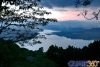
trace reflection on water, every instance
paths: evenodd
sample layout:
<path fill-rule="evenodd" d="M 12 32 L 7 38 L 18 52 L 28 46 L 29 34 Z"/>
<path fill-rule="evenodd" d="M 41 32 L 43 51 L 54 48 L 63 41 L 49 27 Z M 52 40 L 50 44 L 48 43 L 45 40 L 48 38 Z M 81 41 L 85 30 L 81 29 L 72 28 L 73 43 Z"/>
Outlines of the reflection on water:
<path fill-rule="evenodd" d="M 42 32 L 40 32 L 40 34 L 44 34 L 45 35 L 47 39 L 39 39 L 42 43 L 43 44 L 39 44 L 32 46 L 34 47 L 27 45 L 29 46 L 24 46 L 27 48 L 31 50 L 37 50 L 41 47 L 45 48 L 44 49 L 45 52 L 49 47 L 49 46 L 53 45 L 57 45 L 57 46 L 65 48 L 69 45 L 72 45 L 73 46 L 82 48 L 83 46 L 87 46 L 88 44 L 93 42 L 95 40 L 88 40 L 76 39 L 72 39 L 65 37 L 54 35 L 46 35 L 48 34 L 52 34 L 54 32 L 59 32 L 59 31 L 45 30 Z"/>

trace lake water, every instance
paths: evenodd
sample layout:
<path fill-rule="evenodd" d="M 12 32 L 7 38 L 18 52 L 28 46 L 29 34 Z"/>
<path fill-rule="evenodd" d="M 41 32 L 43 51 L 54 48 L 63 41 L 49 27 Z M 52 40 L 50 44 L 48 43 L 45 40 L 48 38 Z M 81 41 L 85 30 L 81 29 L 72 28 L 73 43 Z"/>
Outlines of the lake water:
<path fill-rule="evenodd" d="M 93 40 L 100 40 L 100 34 L 99 36 L 100 32 L 100 21 L 98 24 L 98 22 L 96 23 L 88 22 L 72 21 L 68 21 L 70 22 L 56 23 L 51 23 L 44 27 L 40 27 L 44 29 L 45 30 L 39 33 L 45 35 L 47 39 L 38 39 L 43 43 L 41 44 L 37 44 L 33 46 L 25 46 L 25 48 L 27 48 L 31 50 L 37 50 L 41 47 L 43 47 L 45 52 L 46 51 L 47 51 L 48 48 L 52 45 L 56 45 L 60 47 L 63 47 L 64 49 L 68 47 L 68 45 L 75 46 L 73 47 L 78 47 L 82 48 L 83 46 L 87 46 L 91 43 L 95 41 Z"/>
<path fill-rule="evenodd" d="M 78 47 L 82 48 L 83 46 L 87 46 L 88 44 L 93 42 L 95 40 L 87 40 L 77 39 L 73 39 L 69 38 L 56 35 L 48 35 L 46 34 L 50 34 L 54 32 L 58 32 L 57 31 L 47 30 L 42 31 L 44 32 L 40 32 L 40 33 L 45 35 L 47 39 L 39 39 L 42 43 L 41 44 L 37 44 L 33 46 L 28 46 L 30 45 L 24 47 L 27 48 L 31 50 L 37 50 L 41 47 L 43 47 L 45 52 L 46 51 L 47 51 L 50 46 L 52 45 L 56 45 L 60 47 L 63 47 L 64 49 L 68 47 L 68 45 L 75 46 L 73 47 Z"/>

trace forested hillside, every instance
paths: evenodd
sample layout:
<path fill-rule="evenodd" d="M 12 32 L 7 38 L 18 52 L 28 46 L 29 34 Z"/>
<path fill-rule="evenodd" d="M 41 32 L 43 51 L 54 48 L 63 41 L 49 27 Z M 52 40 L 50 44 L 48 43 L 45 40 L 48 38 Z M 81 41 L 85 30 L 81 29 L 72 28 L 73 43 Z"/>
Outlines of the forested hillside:
<path fill-rule="evenodd" d="M 0 67 L 68 67 L 68 62 L 71 60 L 77 61 L 77 60 L 81 61 L 82 60 L 96 60 L 100 61 L 100 41 L 96 41 L 92 43 L 87 46 L 85 46 L 82 48 L 77 48 L 73 46 L 69 46 L 65 49 L 64 49 L 61 47 L 55 46 L 57 45 L 53 46 L 53 45 L 49 47 L 50 48 L 46 51 L 48 52 L 43 52 L 43 48 L 40 48 L 40 49 L 36 51 L 32 51 L 25 48 L 21 48 L 16 44 L 9 40 L 10 41 L 6 41 L 2 39 L 0 39 Z"/>

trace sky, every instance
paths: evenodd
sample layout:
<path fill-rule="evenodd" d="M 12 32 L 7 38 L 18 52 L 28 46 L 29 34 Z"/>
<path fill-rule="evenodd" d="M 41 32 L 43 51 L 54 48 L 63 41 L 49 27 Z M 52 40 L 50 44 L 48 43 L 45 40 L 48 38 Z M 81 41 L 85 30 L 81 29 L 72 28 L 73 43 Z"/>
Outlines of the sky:
<path fill-rule="evenodd" d="M 63 21 L 74 20 L 83 20 L 81 21 L 86 20 L 82 15 L 78 16 L 76 16 L 85 10 L 89 11 L 88 12 L 87 17 L 90 18 L 94 17 L 92 13 L 94 12 L 98 13 L 98 12 L 100 9 L 100 3 L 99 5 L 100 1 L 100 0 L 94 0 L 91 4 L 91 5 L 85 7 L 83 6 L 75 7 L 75 1 L 77 0 L 43 0 L 41 3 L 41 5 L 43 5 L 45 10 L 50 11 L 52 14 L 48 16 L 46 16 L 44 17 L 51 18 L 55 18 L 59 21 Z M 97 19 L 93 19 L 94 21 Z M 100 15 L 99 16 L 100 18 Z"/>
<path fill-rule="evenodd" d="M 61 25 L 62 24 L 58 25 L 60 24 L 56 25 L 60 27 L 59 28 L 63 26 L 65 27 L 64 30 L 68 27 L 71 28 L 69 27 L 74 28 L 81 27 L 86 29 L 97 28 L 99 27 L 100 29 L 100 13 L 99 16 L 99 20 L 93 19 L 94 20 L 89 20 L 85 19 L 82 15 L 78 16 L 76 16 L 85 10 L 89 11 L 88 12 L 88 13 L 87 17 L 90 18 L 94 17 L 92 13 L 94 12 L 98 13 L 98 12 L 100 9 L 100 0 L 94 0 L 91 4 L 91 5 L 85 7 L 83 6 L 75 7 L 75 1 L 77 0 L 44 0 L 40 3 L 44 8 L 45 10 L 52 13 L 51 15 L 45 15 L 46 18 L 55 18 L 60 22 L 70 22 L 64 25 L 64 23 Z M 61 47 L 65 48 L 69 45 L 71 45 L 77 47 L 81 47 L 81 48 L 85 45 L 87 45 L 95 40 L 87 40 L 73 39 L 65 37 L 59 36 L 52 34 L 54 35 L 46 35 L 48 33 L 56 32 L 58 31 L 47 30 L 43 30 L 45 31 L 39 33 L 44 34 L 47 38 L 46 40 L 42 39 L 39 40 L 43 43 L 41 44 L 34 45 L 34 47 L 30 46 L 26 46 L 28 45 L 24 46 L 29 49 L 34 50 L 32 49 L 36 50 L 41 47 L 44 47 L 45 52 L 49 47 L 51 45 L 55 45 L 55 44 L 60 47 L 63 46 Z M 13 5 L 12 8 L 14 7 Z"/>
<path fill-rule="evenodd" d="M 82 15 L 78 16 L 77 15 L 81 13 L 79 12 L 84 12 L 82 11 L 87 10 L 88 12 L 88 13 L 87 17 L 90 18 L 94 17 L 92 13 L 95 11 L 97 13 L 100 9 L 100 0 L 94 0 L 91 4 L 91 5 L 84 7 L 83 6 L 75 7 L 75 1 L 77 0 L 44 0 L 40 3 L 44 8 L 45 10 L 52 13 L 51 15 L 45 15 L 46 18 L 55 18 L 60 22 L 67 22 L 69 23 L 65 24 L 66 29 L 68 27 L 75 27 L 73 28 L 80 27 L 85 28 L 87 29 L 100 27 L 100 14 L 99 16 L 99 20 L 93 19 L 94 20 L 89 20 L 85 19 Z M 45 51 L 49 48 L 50 45 L 56 45 L 60 47 L 66 48 L 69 44 L 70 45 L 77 47 L 81 47 L 81 49 L 84 45 L 88 45 L 88 44 L 93 42 L 95 40 L 87 40 L 73 39 L 65 37 L 54 35 L 46 35 L 47 33 L 51 33 L 55 31 L 49 30 L 43 30 L 45 31 L 41 32 L 40 33 L 45 35 L 47 39 L 46 40 L 42 39 L 39 40 L 43 43 L 42 44 L 38 44 L 33 46 L 34 47 L 29 46 L 25 46 L 25 47 L 30 49 L 31 50 L 36 50 L 40 48 L 41 47 L 43 47 Z M 59 25 L 56 25 L 60 28 L 61 25 L 61 27 L 64 26 L 64 23 L 63 25 L 60 24 L 60 26 Z M 65 31 L 65 28 L 64 29 Z"/>

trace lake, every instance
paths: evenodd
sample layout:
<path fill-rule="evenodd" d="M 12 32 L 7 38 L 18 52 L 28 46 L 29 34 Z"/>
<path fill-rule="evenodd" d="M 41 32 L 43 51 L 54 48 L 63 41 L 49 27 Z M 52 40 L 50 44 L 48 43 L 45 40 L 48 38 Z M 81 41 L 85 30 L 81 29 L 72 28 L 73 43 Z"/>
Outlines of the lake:
<path fill-rule="evenodd" d="M 65 22 L 51 23 L 46 26 L 41 27 L 43 26 L 40 27 L 45 30 L 43 31 L 42 31 L 39 33 L 45 35 L 47 39 L 38 39 L 43 43 L 41 44 L 37 44 L 32 47 L 33 46 L 25 46 L 25 48 L 27 48 L 31 50 L 37 50 L 41 47 L 45 48 L 44 49 L 44 51 L 48 51 L 46 50 L 50 47 L 48 46 L 55 45 L 56 45 L 60 47 L 63 47 L 64 49 L 68 47 L 68 45 L 70 45 L 76 47 L 82 48 L 83 46 L 87 46 L 91 43 L 95 41 L 93 40 L 100 40 L 100 34 L 99 36 L 100 32 L 100 24 L 99 22 L 93 23 L 95 22 L 86 22 L 80 21 L 82 22 L 78 21 L 65 21 L 67 22 L 63 21 Z"/>

